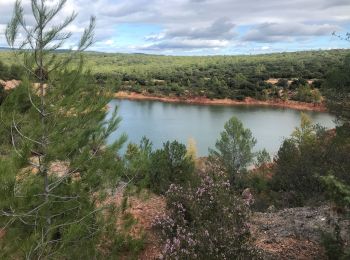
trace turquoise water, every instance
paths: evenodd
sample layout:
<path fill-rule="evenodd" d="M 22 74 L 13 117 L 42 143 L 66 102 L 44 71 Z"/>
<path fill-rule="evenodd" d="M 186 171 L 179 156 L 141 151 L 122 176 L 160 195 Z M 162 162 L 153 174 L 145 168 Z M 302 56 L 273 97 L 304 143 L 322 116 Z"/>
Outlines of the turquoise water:
<path fill-rule="evenodd" d="M 272 107 L 256 106 L 216 106 L 170 103 L 166 103 L 154 101 L 142 101 L 114 100 L 109 104 L 112 108 L 119 106 L 119 114 L 123 119 L 118 130 L 110 136 L 110 141 L 118 137 L 124 132 L 128 134 L 128 142 L 138 143 L 143 135 L 151 140 L 155 148 L 161 147 L 163 142 L 174 140 L 187 144 L 190 137 L 196 141 L 199 156 L 204 156 L 208 155 L 208 147 L 214 147 L 217 139 L 221 131 L 223 131 L 224 124 L 230 117 L 235 116 L 241 120 L 246 128 L 250 129 L 257 140 L 256 151 L 264 148 L 272 155 L 276 154 L 284 138 L 289 136 L 300 123 L 301 112 L 296 110 Z M 334 116 L 326 113 L 306 111 L 313 121 L 313 122 L 329 128 L 335 127 Z"/>

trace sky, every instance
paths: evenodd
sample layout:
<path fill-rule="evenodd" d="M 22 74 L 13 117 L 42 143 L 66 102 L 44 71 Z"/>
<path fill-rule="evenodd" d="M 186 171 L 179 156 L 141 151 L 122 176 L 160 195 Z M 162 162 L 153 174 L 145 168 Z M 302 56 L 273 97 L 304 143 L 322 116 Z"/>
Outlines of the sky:
<path fill-rule="evenodd" d="M 54 22 L 59 23 L 74 10 L 78 13 L 76 20 L 66 29 L 74 34 L 65 44 L 63 48 L 73 48 L 84 29 L 88 24 L 91 15 L 96 16 L 97 21 L 95 35 L 95 43 L 89 50 L 107 52 L 140 53 L 171 55 L 221 55 L 252 54 L 291 51 L 323 49 L 350 48 L 350 43 L 332 35 L 333 31 L 343 36 L 350 31 L 350 0 L 67 0 L 67 3 Z M 10 20 L 15 0 L 0 0 L 0 47 L 7 47 L 4 34 L 6 23 Z M 30 0 L 22 0 L 28 27 L 32 24 Z M 45 0 L 50 4 L 55 0 Z"/>

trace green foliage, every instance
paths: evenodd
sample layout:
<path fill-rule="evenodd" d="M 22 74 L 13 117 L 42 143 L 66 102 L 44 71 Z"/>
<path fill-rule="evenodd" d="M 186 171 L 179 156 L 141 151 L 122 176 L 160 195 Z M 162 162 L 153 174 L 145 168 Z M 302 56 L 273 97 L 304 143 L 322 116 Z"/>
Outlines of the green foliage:
<path fill-rule="evenodd" d="M 295 130 L 290 138 L 285 140 L 279 150 L 275 161 L 276 163 L 272 186 L 277 191 L 282 191 L 288 193 L 287 200 L 290 201 L 285 203 L 297 206 L 302 205 L 307 198 L 311 198 L 316 193 L 320 193 L 322 189 L 318 179 L 317 175 L 320 174 L 319 169 L 321 163 L 320 160 L 322 151 L 319 147 L 322 145 L 317 137 L 316 129 L 312 124 L 309 118 L 303 113 L 300 127 Z"/>
<path fill-rule="evenodd" d="M 257 167 L 261 167 L 270 162 L 271 162 L 271 158 L 270 154 L 265 150 L 267 149 L 263 149 L 263 150 L 258 152 L 256 156 L 256 162 L 255 166 Z"/>
<path fill-rule="evenodd" d="M 171 142 L 167 141 L 169 142 L 164 143 L 163 148 L 157 150 L 152 154 L 151 159 L 151 168 L 149 184 L 150 185 L 150 189 L 156 193 L 165 193 L 168 189 L 171 184 L 180 184 L 184 185 L 188 184 L 192 179 L 193 181 L 194 164 L 193 160 L 187 156 L 186 146 L 175 141 Z"/>
<path fill-rule="evenodd" d="M 313 89 L 307 84 L 308 85 L 303 85 L 299 86 L 295 95 L 293 98 L 298 101 L 306 102 L 311 103 L 320 103 L 322 99 L 322 97 L 320 91 L 317 89 Z"/>
<path fill-rule="evenodd" d="M 253 161 L 254 155 L 252 149 L 256 143 L 256 139 L 252 137 L 252 133 L 249 129 L 245 129 L 241 121 L 234 117 L 232 117 L 229 121 L 225 123 L 224 130 L 220 135 L 220 139 L 215 143 L 216 150 L 209 149 L 210 156 L 221 165 L 224 167 L 230 178 L 231 184 L 235 184 L 235 179 L 238 173 L 243 170 Z"/>
<path fill-rule="evenodd" d="M 312 90 L 311 89 L 309 85 L 303 85 L 298 87 L 297 92 L 295 98 L 296 100 L 304 102 L 312 102 L 313 100 Z"/>
<path fill-rule="evenodd" d="M 279 78 L 283 79 L 276 85 L 282 88 L 287 88 L 285 80 L 299 78 L 290 86 L 293 90 L 306 83 L 305 79 L 315 79 L 324 80 L 329 69 L 337 66 L 343 62 L 345 55 L 350 52 L 346 50 L 332 50 L 330 51 L 316 51 L 262 55 L 244 56 L 181 57 L 138 54 L 124 54 L 88 53 L 85 65 L 90 68 L 98 81 L 105 82 L 113 82 L 115 91 L 121 90 L 142 92 L 146 91 L 154 95 L 185 96 L 205 96 L 209 98 L 232 98 L 242 100 L 246 97 L 252 97 L 265 99 L 274 98 L 274 95 L 266 95 L 266 90 L 272 91 L 272 85 L 264 81 L 270 78 Z M 10 58 L 7 52 L 0 52 L 0 58 L 7 65 L 15 64 L 14 60 Z M 66 59 L 66 53 L 57 53 L 58 58 Z"/>
<path fill-rule="evenodd" d="M 70 34 L 62 34 L 61 30 L 67 27 L 75 17 L 74 13 L 63 20 L 61 24 L 48 28 L 48 24 L 63 7 L 66 1 L 60 1 L 57 6 L 48 5 L 46 1 L 36 1 L 32 0 L 32 14 L 36 19 L 24 41 L 16 51 L 17 57 L 22 58 L 27 70 L 22 76 L 22 84 L 12 91 L 0 106 L 1 125 L 0 160 L 1 191 L 0 200 L 0 226 L 6 230 L 1 242 L 1 258 L 36 258 L 67 259 L 90 258 L 99 254 L 97 246 L 101 239 L 107 237 L 106 228 L 112 221 L 107 221 L 113 214 L 114 206 L 102 204 L 100 195 L 108 188 L 113 187 L 122 175 L 122 162 L 115 159 L 118 151 L 125 140 L 125 135 L 108 146 L 105 139 L 116 130 L 120 121 L 116 109 L 109 119 L 105 119 L 110 90 L 109 86 L 97 87 L 92 82 L 91 75 L 82 69 L 83 57 L 79 54 L 90 45 L 93 37 L 94 19 L 84 32 L 78 46 L 78 51 L 69 53 L 63 60 L 57 58 L 55 51 Z M 7 28 L 6 35 L 9 45 L 15 48 L 18 28 L 25 26 L 21 4 L 18 0 L 15 5 L 14 15 Z M 79 62 L 75 64 L 69 63 L 74 58 L 79 58 Z M 38 46 L 35 52 L 30 50 L 31 44 Z M 16 71 L 14 65 L 10 71 L 13 75 Z"/>
<path fill-rule="evenodd" d="M 340 230 L 339 226 L 337 224 L 333 233 L 322 233 L 322 244 L 325 249 L 328 259 L 340 260 L 344 260 L 349 259 L 350 255 L 350 247 L 345 245 L 341 237 Z"/>
<path fill-rule="evenodd" d="M 339 119 L 345 123 L 349 125 L 350 117 L 350 112 L 349 108 L 350 104 L 350 55 L 347 55 L 343 63 L 339 66 L 334 67 L 332 71 L 328 74 L 323 86 L 325 92 L 328 98 L 328 106 L 331 111 L 336 114 Z"/>
<path fill-rule="evenodd" d="M 342 255 L 342 245 L 340 241 L 331 234 L 327 233 L 326 233 L 322 235 L 322 243 L 325 249 L 328 259 L 331 259 L 340 260 Z"/>
<path fill-rule="evenodd" d="M 194 160 L 188 156 L 186 146 L 175 141 L 170 143 L 169 141 L 163 144 L 163 148 L 153 151 L 152 148 L 152 144 L 147 138 L 143 137 L 139 145 L 129 144 L 125 156 L 125 160 L 126 174 L 128 177 L 127 181 L 129 181 L 136 185 L 138 189 L 147 188 L 158 194 L 164 194 L 168 189 L 170 184 L 178 184 L 185 185 L 194 180 Z"/>
<path fill-rule="evenodd" d="M 137 187 L 142 188 L 148 188 L 150 184 L 150 176 L 152 169 L 152 163 L 151 158 L 153 153 L 152 148 L 152 143 L 145 137 L 143 137 L 139 145 L 131 144 L 128 145 L 127 150 L 125 156 L 125 165 L 127 174 L 132 181 Z"/>
<path fill-rule="evenodd" d="M 338 180 L 335 176 L 331 175 L 326 175 L 328 176 L 322 176 L 321 179 L 322 183 L 326 186 L 326 192 L 329 198 L 337 204 L 338 206 L 343 207 L 350 207 L 350 186 L 343 183 Z"/>
<path fill-rule="evenodd" d="M 286 79 L 279 79 L 277 83 L 277 87 L 278 86 L 285 88 L 288 88 L 288 80 Z"/>
<path fill-rule="evenodd" d="M 7 95 L 7 94 L 3 86 L 1 84 L 0 86 L 0 106 L 6 97 Z"/>
<path fill-rule="evenodd" d="M 291 137 L 285 140 L 279 150 L 275 160 L 274 173 L 271 184 L 274 191 L 280 192 L 285 201 L 281 203 L 285 206 L 301 206 L 308 202 L 324 200 L 325 190 L 326 187 L 330 188 L 331 195 L 339 198 L 344 195 L 344 189 L 341 189 L 336 180 L 340 181 L 345 185 L 350 185 L 349 170 L 350 169 L 349 156 L 350 140 L 346 126 L 340 126 L 335 130 L 327 131 L 312 124 L 306 115 L 302 115 L 301 126 L 295 130 Z M 329 175 L 331 171 L 336 179 L 332 177 L 321 177 Z M 327 185 L 324 185 L 325 180 Z"/>
<path fill-rule="evenodd" d="M 200 183 L 187 187 L 172 184 L 166 194 L 167 204 L 168 210 L 165 216 L 159 216 L 155 221 L 155 225 L 159 231 L 163 244 L 162 258 L 168 259 L 254 259 L 254 250 L 252 250 L 250 234 L 249 228 L 247 224 L 249 213 L 247 206 L 242 201 L 233 191 L 228 180 L 225 176 L 215 173 L 216 174 L 200 175 Z"/>

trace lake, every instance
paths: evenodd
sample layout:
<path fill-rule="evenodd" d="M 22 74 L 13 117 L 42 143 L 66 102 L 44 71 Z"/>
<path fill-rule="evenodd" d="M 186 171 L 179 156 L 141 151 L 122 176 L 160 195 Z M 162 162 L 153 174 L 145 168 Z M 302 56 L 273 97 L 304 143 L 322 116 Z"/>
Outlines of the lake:
<path fill-rule="evenodd" d="M 250 129 L 257 140 L 255 151 L 265 148 L 271 155 L 276 154 L 284 138 L 288 137 L 296 127 L 300 125 L 301 111 L 289 109 L 263 106 L 223 106 L 217 105 L 213 106 L 173 103 L 166 103 L 154 101 L 146 101 L 114 100 L 109 103 L 110 108 L 119 107 L 119 114 L 122 119 L 119 129 L 109 137 L 109 142 L 120 136 L 124 131 L 128 136 L 128 142 L 138 143 L 144 135 L 152 141 L 154 148 L 160 148 L 164 142 L 168 141 L 177 140 L 182 143 L 187 144 L 190 137 L 195 140 L 198 151 L 198 156 L 204 156 L 208 155 L 208 147 L 214 148 L 217 139 L 223 130 L 225 122 L 231 117 L 235 116 L 241 120 L 246 128 Z M 335 127 L 334 116 L 327 113 L 307 111 L 305 113 L 309 115 L 314 122 L 328 128 Z"/>

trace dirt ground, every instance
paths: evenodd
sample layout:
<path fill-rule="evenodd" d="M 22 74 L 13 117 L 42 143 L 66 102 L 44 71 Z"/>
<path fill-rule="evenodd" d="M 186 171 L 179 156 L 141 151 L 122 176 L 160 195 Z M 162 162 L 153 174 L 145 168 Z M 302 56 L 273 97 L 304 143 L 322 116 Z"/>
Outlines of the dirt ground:
<path fill-rule="evenodd" d="M 116 93 L 115 92 L 114 97 L 119 99 L 140 100 L 151 100 L 164 102 L 175 103 L 184 103 L 206 105 L 225 105 L 229 106 L 240 105 L 252 105 L 269 106 L 302 110 L 314 111 L 325 112 L 326 108 L 325 104 L 316 104 L 294 101 L 271 100 L 265 101 L 258 100 L 251 98 L 247 98 L 243 101 L 239 101 L 230 99 L 211 99 L 203 97 L 194 97 L 188 98 L 176 97 L 172 97 L 154 96 L 132 92 L 120 91 Z"/>

